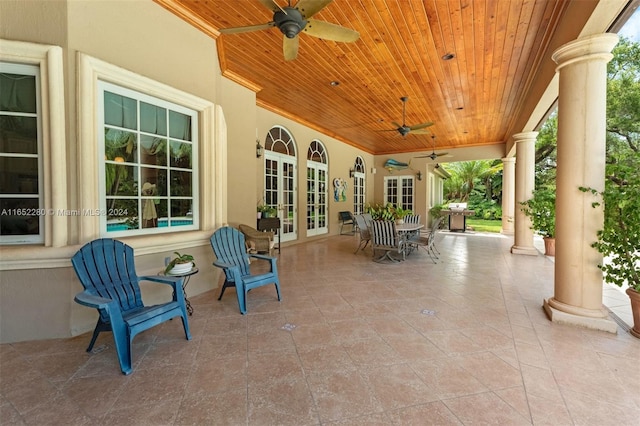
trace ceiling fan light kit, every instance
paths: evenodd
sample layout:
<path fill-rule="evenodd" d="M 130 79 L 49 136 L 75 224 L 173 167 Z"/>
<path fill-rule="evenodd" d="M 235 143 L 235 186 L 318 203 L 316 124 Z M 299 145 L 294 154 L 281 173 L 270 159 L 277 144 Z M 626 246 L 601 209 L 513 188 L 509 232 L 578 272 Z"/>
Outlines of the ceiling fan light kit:
<path fill-rule="evenodd" d="M 397 128 L 387 131 L 398 131 L 404 138 L 408 134 L 427 134 L 430 132 L 425 128 L 431 126 L 435 123 L 431 122 L 426 122 L 411 126 L 406 125 L 405 121 L 406 111 L 406 104 L 408 100 L 408 96 L 404 96 L 400 98 L 403 105 L 402 120 L 402 124 L 392 121 L 391 123 Z"/>
<path fill-rule="evenodd" d="M 260 0 L 261 4 L 273 12 L 273 20 L 267 23 L 240 27 L 225 28 L 219 30 L 221 34 L 234 34 L 264 30 L 276 27 L 284 34 L 283 47 L 283 54 L 286 61 L 294 60 L 297 56 L 299 45 L 298 35 L 302 32 L 317 38 L 340 42 L 353 42 L 359 39 L 359 32 L 332 23 L 310 19 L 314 15 L 330 4 L 333 0 L 299 0 L 293 7 L 290 0 L 287 6 L 282 7 L 274 0 Z"/>
<path fill-rule="evenodd" d="M 437 159 L 439 157 L 443 156 L 447 156 L 448 154 L 447 152 L 443 153 L 436 153 L 435 150 L 435 135 L 432 135 L 432 139 L 433 143 L 432 142 L 433 149 L 432 153 L 427 155 L 420 156 L 414 157 L 417 158 L 430 158 L 432 161 Z M 436 168 L 440 167 L 436 164 Z"/>

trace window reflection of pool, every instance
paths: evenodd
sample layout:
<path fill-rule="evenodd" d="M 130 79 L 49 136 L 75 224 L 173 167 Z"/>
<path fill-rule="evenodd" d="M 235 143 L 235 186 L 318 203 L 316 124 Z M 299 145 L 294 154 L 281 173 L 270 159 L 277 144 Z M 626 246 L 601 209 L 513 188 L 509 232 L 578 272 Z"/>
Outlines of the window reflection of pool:
<path fill-rule="evenodd" d="M 127 223 L 107 223 L 107 232 L 121 231 L 125 231 L 129 229 Z M 177 226 L 181 226 L 190 225 L 194 224 L 192 219 L 171 219 L 171 227 Z M 168 221 L 167 219 L 158 219 L 158 228 L 167 227 Z"/>

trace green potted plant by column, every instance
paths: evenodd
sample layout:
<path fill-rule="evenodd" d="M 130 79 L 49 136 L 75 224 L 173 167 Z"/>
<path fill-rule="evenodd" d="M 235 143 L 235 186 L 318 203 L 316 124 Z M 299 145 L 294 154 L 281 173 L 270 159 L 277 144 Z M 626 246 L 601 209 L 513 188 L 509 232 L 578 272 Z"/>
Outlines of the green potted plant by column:
<path fill-rule="evenodd" d="M 604 204 L 604 219 L 603 228 L 597 232 L 597 240 L 591 245 L 603 255 L 603 262 L 597 266 L 604 272 L 604 282 L 622 287 L 627 286 L 626 292 L 630 299 L 634 324 L 630 332 L 634 336 L 640 338 L 640 175 L 637 170 L 640 165 L 640 154 L 634 153 L 626 157 L 617 158 L 614 164 L 607 165 L 607 178 L 604 191 L 581 187 L 580 190 L 591 193 L 597 198 L 593 203 L 594 208 Z"/>
<path fill-rule="evenodd" d="M 542 187 L 533 191 L 532 198 L 524 202 L 520 203 L 522 211 L 531 219 L 532 224 L 531 228 L 543 237 L 545 244 L 545 255 L 550 256 L 555 256 L 555 224 L 556 220 L 555 213 L 555 201 L 556 199 L 555 188 Z"/>

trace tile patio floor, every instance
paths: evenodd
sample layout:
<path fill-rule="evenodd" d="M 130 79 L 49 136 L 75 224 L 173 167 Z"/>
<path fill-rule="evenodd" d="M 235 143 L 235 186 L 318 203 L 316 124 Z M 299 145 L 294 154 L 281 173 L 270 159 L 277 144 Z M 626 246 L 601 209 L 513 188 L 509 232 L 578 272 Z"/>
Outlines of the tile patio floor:
<path fill-rule="evenodd" d="M 320 241 L 283 248 L 279 261 L 283 300 L 277 303 L 273 285 L 250 292 L 247 316 L 240 316 L 233 288 L 218 303 L 216 290 L 191 298 L 195 311 L 189 320 L 194 340 L 184 341 L 180 321 L 171 321 L 137 336 L 134 345 L 134 373 L 127 377 L 120 374 L 110 334 L 102 334 L 92 355 L 84 351 L 90 337 L 86 334 L 75 338 L 0 345 L 0 424 L 57 425 L 456 425 L 484 424 L 507 425 L 638 425 L 640 417 L 640 342 L 620 327 L 617 335 L 556 324 L 547 321 L 541 305 L 553 292 L 553 262 L 547 258 L 510 255 L 511 237 L 482 234 L 439 234 L 440 262 L 434 265 L 424 252 L 414 253 L 402 264 L 378 264 L 371 261 L 370 252 L 354 254 L 357 237 L 337 236 Z"/>

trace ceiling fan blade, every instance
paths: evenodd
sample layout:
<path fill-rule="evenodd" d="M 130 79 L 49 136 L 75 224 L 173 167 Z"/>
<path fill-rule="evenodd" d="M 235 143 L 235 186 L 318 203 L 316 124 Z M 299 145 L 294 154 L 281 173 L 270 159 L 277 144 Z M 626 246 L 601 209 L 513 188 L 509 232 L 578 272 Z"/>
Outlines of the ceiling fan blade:
<path fill-rule="evenodd" d="M 257 0 L 265 7 L 273 12 L 275 12 L 283 9 L 273 0 Z"/>
<path fill-rule="evenodd" d="M 339 42 L 353 42 L 359 39 L 359 32 L 334 24 L 328 22 L 309 19 L 303 31 L 304 32 L 311 36 L 327 40 Z"/>
<path fill-rule="evenodd" d="M 394 121 L 392 121 L 391 124 L 397 128 L 400 128 L 405 126 L 401 125 L 398 123 Z"/>
<path fill-rule="evenodd" d="M 271 28 L 275 26 L 275 22 L 268 22 L 270 23 L 247 26 L 239 27 L 235 27 L 220 29 L 219 32 L 223 34 L 233 34 L 250 32 L 263 30 Z"/>
<path fill-rule="evenodd" d="M 290 61 L 296 59 L 298 53 L 299 43 L 299 39 L 298 35 L 293 38 L 288 38 L 285 36 L 283 36 L 283 49 L 284 57 L 285 61 Z"/>
<path fill-rule="evenodd" d="M 296 4 L 295 8 L 298 9 L 307 20 L 317 13 L 333 1 L 334 0 L 301 0 Z M 268 0 L 260 0 L 264 2 Z"/>
<path fill-rule="evenodd" d="M 424 123 L 419 124 L 411 126 L 408 127 L 412 130 L 416 130 L 421 129 L 432 126 L 435 123 L 431 122 L 426 122 Z"/>
<path fill-rule="evenodd" d="M 430 131 L 426 129 L 419 129 L 415 130 L 410 130 L 410 133 L 415 135 L 422 134 L 430 134 Z"/>

